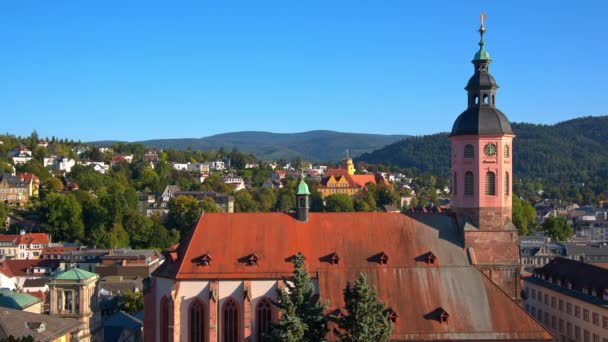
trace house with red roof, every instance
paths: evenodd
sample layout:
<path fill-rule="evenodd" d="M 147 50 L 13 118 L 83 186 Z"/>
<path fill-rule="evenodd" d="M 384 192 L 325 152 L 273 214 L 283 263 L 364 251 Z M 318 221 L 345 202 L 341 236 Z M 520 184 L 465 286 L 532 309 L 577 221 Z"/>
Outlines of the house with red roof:
<path fill-rule="evenodd" d="M 20 234 L 0 234 L 0 255 L 4 255 L 7 259 L 39 259 L 44 248 L 49 246 L 50 242 L 51 242 L 49 234 L 45 233 L 26 233 L 22 230 Z"/>

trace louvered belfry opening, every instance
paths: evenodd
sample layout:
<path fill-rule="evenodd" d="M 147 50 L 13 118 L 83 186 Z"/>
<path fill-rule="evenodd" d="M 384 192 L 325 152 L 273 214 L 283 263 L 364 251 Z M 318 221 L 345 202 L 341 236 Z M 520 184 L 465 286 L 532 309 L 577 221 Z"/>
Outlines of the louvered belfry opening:
<path fill-rule="evenodd" d="M 495 173 L 490 171 L 489 170 L 486 174 L 485 178 L 486 182 L 485 193 L 487 195 L 496 195 Z"/>
<path fill-rule="evenodd" d="M 474 191 L 474 177 L 472 172 L 469 171 L 465 173 L 464 182 L 465 180 L 464 189 L 464 194 L 467 195 L 473 195 Z"/>

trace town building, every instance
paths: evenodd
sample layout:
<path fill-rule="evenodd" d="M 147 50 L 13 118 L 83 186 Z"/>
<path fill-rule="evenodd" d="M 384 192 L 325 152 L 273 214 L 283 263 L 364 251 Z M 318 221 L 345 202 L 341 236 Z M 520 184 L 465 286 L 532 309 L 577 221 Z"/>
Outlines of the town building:
<path fill-rule="evenodd" d="M 30 198 L 32 197 L 36 197 L 39 195 L 39 191 L 40 181 L 38 177 L 32 173 L 31 173 L 25 172 L 27 173 L 20 173 L 16 175 L 18 178 L 26 184 L 28 190 L 28 194 Z"/>
<path fill-rule="evenodd" d="M 533 275 L 523 278 L 524 302 L 525 309 L 555 335 L 557 341 L 571 341 L 608 342 L 608 269 L 602 268 L 573 260 L 557 257 L 544 266 L 535 270 Z"/>
<path fill-rule="evenodd" d="M 120 311 L 119 311 L 104 321 L 104 337 L 105 341 L 126 342 L 139 342 L 143 341 L 143 317 L 137 317 L 141 315 L 133 315 Z"/>
<path fill-rule="evenodd" d="M 520 241 L 520 254 L 522 266 L 526 271 L 532 271 L 536 268 L 542 267 L 557 257 L 561 257 L 586 263 L 604 266 L 608 266 L 608 243 L 604 242 L 565 242 L 553 241 L 549 238 L 542 236 L 531 236 L 527 237 L 522 237 Z"/>
<path fill-rule="evenodd" d="M 234 188 L 235 191 L 237 191 L 245 189 L 245 183 L 242 177 L 234 175 L 233 175 L 222 176 L 221 181 L 224 183 L 230 185 Z"/>
<path fill-rule="evenodd" d="M 30 195 L 30 189 L 28 184 L 18 177 L 6 173 L 4 174 L 0 174 L 0 202 L 5 203 L 10 205 L 23 206 L 27 204 L 29 200 Z"/>
<path fill-rule="evenodd" d="M 7 234 L 0 234 L 0 256 L 4 256 L 8 259 L 37 259 L 41 256 L 43 249 L 49 246 L 50 242 L 50 236 L 46 233 L 26 233 L 22 229 L 19 235 L 15 234 L 11 235 Z"/>
<path fill-rule="evenodd" d="M 30 337 L 35 341 L 68 342 L 74 340 L 73 337 L 80 329 L 80 321 L 70 318 L 63 318 L 6 308 L 0 308 L 0 340 L 7 340 L 11 337 L 24 339 Z"/>
<path fill-rule="evenodd" d="M 348 158 L 343 161 L 347 168 L 328 169 L 317 188 L 323 198 L 333 194 L 345 194 L 356 197 L 367 184 L 384 184 L 390 186 L 390 185 L 381 175 L 367 174 L 355 174 L 355 167 L 352 159 Z"/>
<path fill-rule="evenodd" d="M 14 309 L 24 311 L 35 313 L 43 313 L 43 300 L 39 298 L 26 293 L 20 293 L 12 290 L 0 288 L 0 311 L 4 308 Z"/>
<path fill-rule="evenodd" d="M 77 341 L 92 342 L 103 341 L 103 324 L 99 308 L 98 298 L 99 294 L 98 282 L 100 277 L 97 274 L 79 269 L 72 269 L 54 276 L 49 284 L 50 302 L 50 315 L 65 318 L 74 318 L 81 322 L 81 329 L 77 332 L 76 337 Z"/>
<path fill-rule="evenodd" d="M 271 320 L 275 322 L 279 314 L 273 304 L 285 278 L 293 275 L 293 266 L 290 262 L 296 253 L 302 253 L 319 298 L 330 303 L 328 313 L 343 310 L 343 288 L 364 272 L 382 301 L 391 310 L 392 341 L 553 341 L 551 333 L 526 313 L 518 303 L 520 292 L 518 234 L 511 222 L 511 177 L 496 176 L 511 170 L 503 148 L 513 137 L 509 120 L 495 108 L 495 82 L 488 72 L 490 57 L 484 46 L 482 24 L 480 48 L 474 58 L 475 72 L 469 83 L 469 108 L 457 118 L 452 131 L 454 174 L 463 175 L 462 182 L 454 182 L 464 191 L 452 193 L 457 215 L 439 213 L 409 214 L 377 212 L 333 213 L 310 213 L 310 190 L 302 178 L 295 193 L 296 212 L 292 215 L 285 213 L 204 213 L 195 228 L 179 245 L 166 251 L 166 261 L 153 275 L 145 295 L 144 337 L 146 341 L 262 341 Z M 495 178 L 485 174 L 489 166 Z M 328 340 L 337 340 L 334 334 L 328 334 Z"/>

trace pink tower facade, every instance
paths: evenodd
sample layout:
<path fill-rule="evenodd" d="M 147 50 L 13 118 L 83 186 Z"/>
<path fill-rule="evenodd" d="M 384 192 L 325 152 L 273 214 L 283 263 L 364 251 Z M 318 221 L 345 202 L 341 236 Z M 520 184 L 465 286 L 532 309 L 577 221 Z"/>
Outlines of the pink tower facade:
<path fill-rule="evenodd" d="M 468 94 L 468 108 L 456 119 L 450 137 L 452 144 L 452 194 L 451 205 L 458 219 L 465 247 L 474 263 L 504 291 L 515 299 L 519 299 L 519 264 L 518 231 L 512 223 L 512 182 L 513 148 L 512 143 L 515 136 L 508 119 L 496 106 L 496 94 L 498 86 L 489 71 L 491 60 L 483 39 L 485 28 L 482 23 L 479 31 L 481 35 L 480 48 L 473 58 L 474 73 L 465 88 Z"/>

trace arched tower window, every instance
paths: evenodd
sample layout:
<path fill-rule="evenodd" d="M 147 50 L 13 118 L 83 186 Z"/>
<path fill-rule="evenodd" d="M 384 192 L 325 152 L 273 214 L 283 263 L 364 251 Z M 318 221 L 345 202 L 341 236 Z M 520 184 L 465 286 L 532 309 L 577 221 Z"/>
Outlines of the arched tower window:
<path fill-rule="evenodd" d="M 270 304 L 269 300 L 264 298 L 258 303 L 256 311 L 256 322 L 257 326 L 256 333 L 256 341 L 263 342 L 269 342 L 270 340 L 268 335 L 270 332 L 270 328 L 272 317 L 271 302 Z"/>
<path fill-rule="evenodd" d="M 468 171 L 467 171 L 464 178 L 465 182 L 464 187 L 464 194 L 467 195 L 473 195 L 474 189 L 474 177 L 472 172 Z"/>
<path fill-rule="evenodd" d="M 453 177 L 452 191 L 455 196 L 456 196 L 458 187 L 457 188 L 458 182 L 457 174 L 455 171 Z"/>
<path fill-rule="evenodd" d="M 205 315 L 205 308 L 203 302 L 197 299 L 189 306 L 189 336 L 191 342 L 203 342 L 206 340 L 205 335 L 205 326 L 206 322 Z"/>
<path fill-rule="evenodd" d="M 173 301 L 165 296 L 162 297 L 160 304 L 160 342 L 172 342 L 173 340 L 172 329 L 173 331 Z"/>
<path fill-rule="evenodd" d="M 509 172 L 505 172 L 505 195 L 507 195 L 507 197 L 510 193 L 510 185 Z"/>
<path fill-rule="evenodd" d="M 485 194 L 488 195 L 496 195 L 495 185 L 495 173 L 490 171 L 489 170 L 486 174 L 486 181 Z"/>
<path fill-rule="evenodd" d="M 508 158 L 510 155 L 510 149 L 508 144 L 505 144 L 504 147 L 504 152 L 503 154 L 505 158 Z"/>
<path fill-rule="evenodd" d="M 473 146 L 469 144 L 464 146 L 464 157 L 467 158 L 473 158 L 474 153 Z"/>
<path fill-rule="evenodd" d="M 239 311 L 237 303 L 231 298 L 226 301 L 223 310 L 223 317 L 222 326 L 223 324 L 222 335 L 223 335 L 222 340 L 224 342 L 237 342 L 239 339 Z"/>
<path fill-rule="evenodd" d="M 487 105 L 488 103 L 489 105 L 489 98 L 487 94 L 484 94 L 483 97 L 483 103 Z"/>

